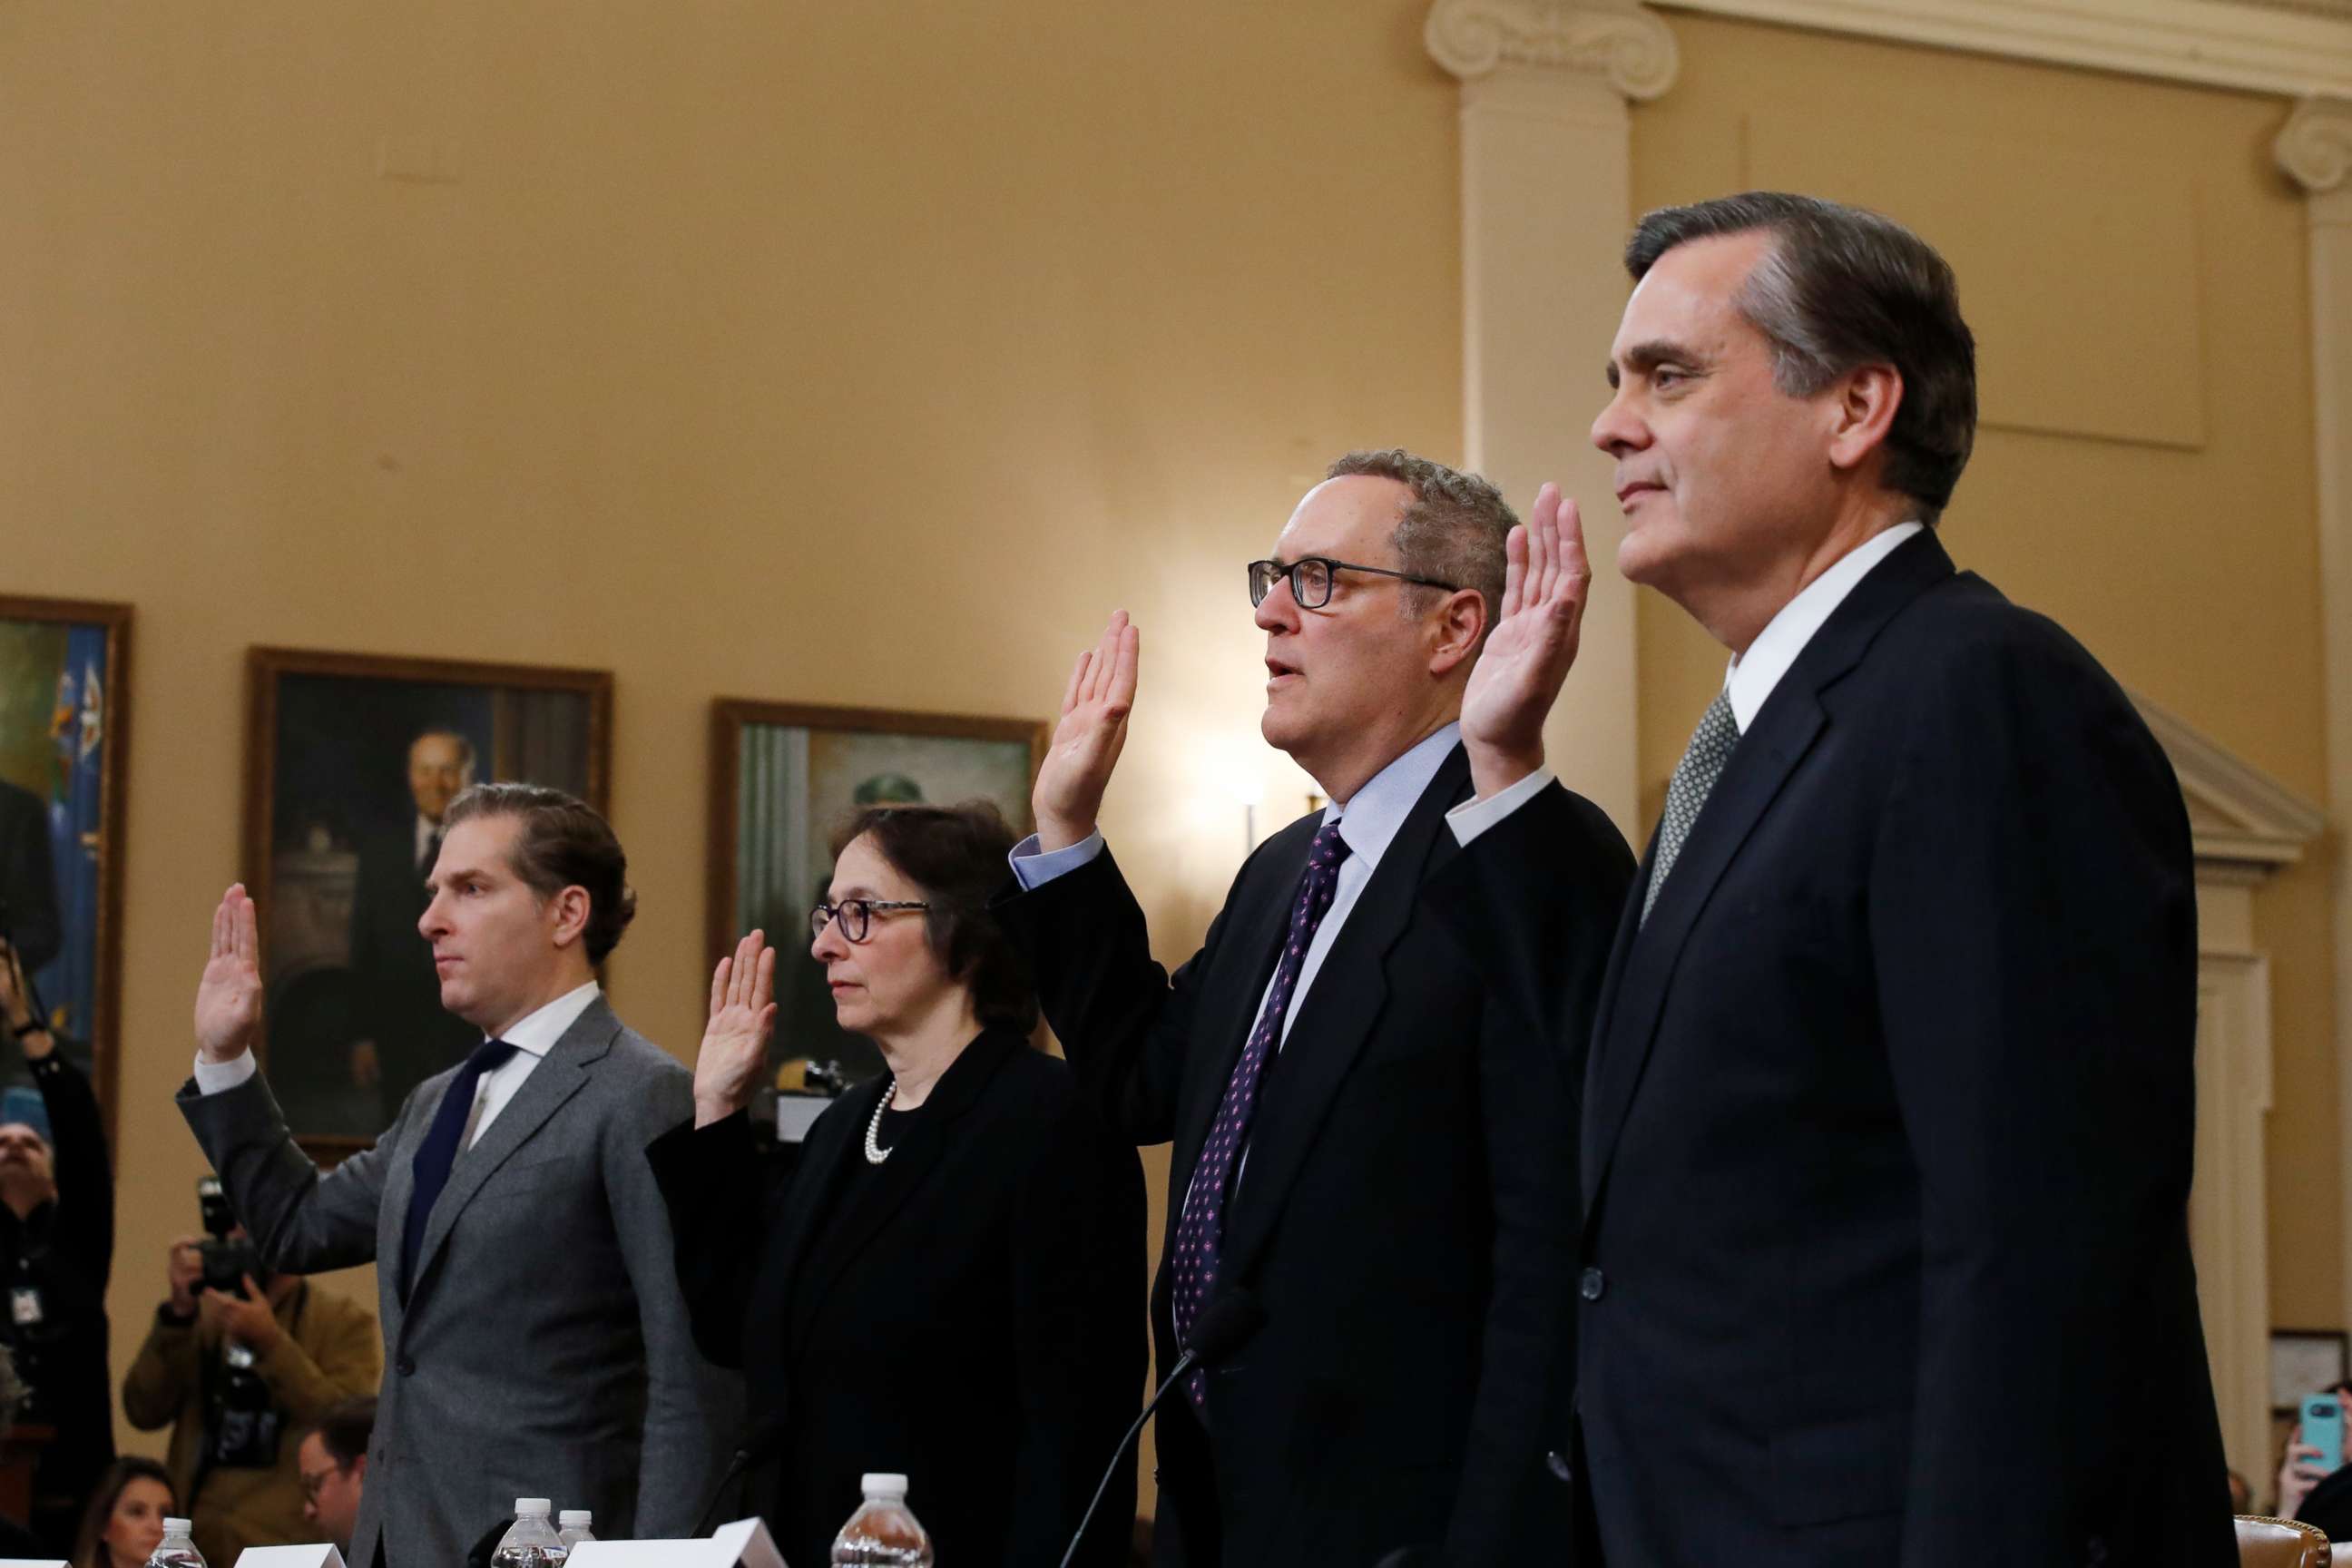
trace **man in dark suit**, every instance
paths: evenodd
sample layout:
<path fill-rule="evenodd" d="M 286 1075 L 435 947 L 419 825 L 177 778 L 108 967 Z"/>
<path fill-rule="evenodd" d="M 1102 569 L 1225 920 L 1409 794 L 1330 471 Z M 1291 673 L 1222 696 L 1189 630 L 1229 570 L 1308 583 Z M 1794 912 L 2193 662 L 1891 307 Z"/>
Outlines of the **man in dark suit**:
<path fill-rule="evenodd" d="M 1916 236 L 1877 216 L 1808 198 L 1755 194 L 1650 214 L 1627 249 L 1634 279 L 1592 438 L 1616 459 L 1626 576 L 1671 597 L 1733 653 L 1729 673 L 1668 786 L 1664 816 L 1623 914 L 1593 1031 L 1581 1152 L 1580 1424 L 1591 1527 L 1613 1568 L 1759 1563 L 1944 1565 L 2234 1563 L 2225 1475 L 2188 1247 L 2197 952 L 2189 823 L 2167 761 L 2113 679 L 2063 631 L 1952 566 L 1934 529 L 1973 444 L 1974 354 L 1949 268 Z M 1481 950 L 1525 968 L 1541 951 L 1508 913 L 1551 874 L 1562 818 L 1535 799 L 1475 840 L 1463 860 L 1480 909 L 1519 936 Z"/>
<path fill-rule="evenodd" d="M 1570 1350 L 1566 1236 L 1573 1157 L 1570 1066 L 1550 1040 L 1488 1001 L 1478 971 L 1435 900 L 1472 789 L 1465 717 L 1515 684 L 1523 650 L 1488 630 L 1514 584 L 1505 561 L 1513 516 L 1491 485 L 1400 451 L 1343 458 L 1301 503 L 1249 580 L 1270 673 L 1262 732 L 1310 773 L 1334 804 L 1277 833 L 1247 858 L 1197 955 L 1171 977 L 1151 960 L 1142 913 L 1095 826 L 1134 695 L 1139 639 L 1121 613 L 1079 665 L 1034 795 L 1038 835 L 1014 853 L 1018 889 L 999 901 L 1000 916 L 1033 960 L 1045 1012 L 1086 1089 L 1137 1143 L 1173 1142 L 1168 1226 L 1151 1309 L 1160 1366 L 1172 1366 L 1209 1303 L 1235 1291 L 1254 1297 L 1266 1317 L 1249 1342 L 1161 1405 L 1157 1561 L 1189 1564 L 1372 1563 L 1394 1551 L 1440 1551 L 1460 1562 L 1554 1561 L 1567 1541 L 1566 1493 L 1550 1470 L 1567 1439 Z M 1561 792 L 1562 834 L 1572 866 L 1533 896 L 1556 909 L 1559 978 L 1588 1016 L 1632 855 L 1599 809 Z"/>
<path fill-rule="evenodd" d="M 622 848 L 601 816 L 560 791 L 504 783 L 474 786 L 450 805 L 421 929 L 431 944 L 445 1005 L 481 1036 L 467 1061 L 425 1080 L 376 1145 L 322 1174 L 297 1147 L 249 1053 L 262 999 L 255 904 L 233 887 L 215 915 L 212 951 L 196 1001 L 197 1066 L 178 1103 L 271 1270 L 300 1274 L 377 1261 L 386 1363 L 352 1562 L 410 1568 L 457 1563 L 519 1496 L 548 1496 L 593 1510 L 599 1527 L 618 1537 L 680 1535 L 693 1524 L 738 1414 L 732 1384 L 698 1355 L 675 1275 L 667 1212 L 643 1151 L 691 1110 L 690 1077 L 679 1063 L 617 1019 L 593 977 L 635 912 Z"/>
<path fill-rule="evenodd" d="M 479 1030 L 444 1008 L 429 943 L 419 934 L 418 922 L 429 900 L 426 886 L 444 836 L 444 816 L 453 799 L 473 782 L 477 756 L 471 741 L 458 731 L 436 728 L 415 735 L 407 752 L 405 779 L 413 811 L 394 829 L 362 838 L 353 901 L 351 966 L 358 985 L 357 1021 L 368 1033 L 352 1044 L 350 1059 L 354 1084 L 381 1089 L 383 1118 L 388 1121 L 419 1082 L 456 1063 L 478 1042 Z"/>

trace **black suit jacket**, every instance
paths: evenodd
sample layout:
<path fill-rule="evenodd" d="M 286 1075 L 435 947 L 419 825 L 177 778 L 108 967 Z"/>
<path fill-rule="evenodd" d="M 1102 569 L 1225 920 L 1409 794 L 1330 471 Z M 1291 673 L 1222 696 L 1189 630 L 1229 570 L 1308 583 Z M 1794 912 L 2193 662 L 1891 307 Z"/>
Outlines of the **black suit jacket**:
<path fill-rule="evenodd" d="M 1909 1565 L 2232 1564 L 2225 1474 L 2187 1244 L 2197 956 L 2189 823 L 2168 763 L 2115 682 L 2062 630 L 1955 569 L 1930 532 L 1898 545 L 1831 616 L 1753 718 L 1642 925 L 1643 871 L 1627 902 L 1592 1042 L 1582 1150 L 1580 1409 L 1594 1525 L 1613 1568 L 1757 1563 Z M 1540 871 L 1554 826 L 1530 810 L 1478 841 L 1474 869 L 1499 900 Z"/>
<path fill-rule="evenodd" d="M 1294 1014 L 1287 1040 L 1268 1066 L 1237 1187 L 1229 1203 L 1218 1287 L 1253 1292 L 1268 1316 L 1229 1365 L 1211 1372 L 1204 1435 L 1172 1394 L 1160 1424 L 1162 1562 L 1368 1565 L 1398 1547 L 1438 1547 L 1462 1562 L 1551 1561 L 1567 1537 L 1568 1499 L 1544 1456 L 1567 1443 L 1570 1352 L 1565 1216 L 1572 1202 L 1573 1127 L 1569 1065 L 1544 1036 L 1493 1000 L 1433 887 L 1459 851 L 1443 816 L 1469 792 L 1465 757 L 1456 747 L 1396 834 Z M 1033 960 L 1047 1015 L 1089 1093 L 1137 1143 L 1173 1142 L 1167 1234 L 1171 1242 L 1201 1149 L 1271 974 L 1319 815 L 1291 824 L 1247 858 L 1198 953 L 1171 977 L 1150 959 L 1143 916 L 1108 853 L 1037 889 L 1001 898 L 998 915 Z M 1590 847 L 1593 873 L 1538 894 L 1581 911 L 1569 948 L 1587 1016 L 1632 855 L 1602 815 L 1579 802 L 1570 820 Z M 1178 1359 L 1164 1268 L 1151 1304 L 1160 1366 Z"/>
<path fill-rule="evenodd" d="M 786 1433 L 776 1455 L 751 1468 L 746 1505 L 767 1519 L 789 1563 L 824 1563 L 833 1537 L 859 1504 L 862 1471 L 905 1471 L 912 1508 L 946 1563 L 1057 1563 L 1115 1447 L 1142 1403 L 1143 1194 L 1139 1163 L 1077 1096 L 1067 1068 L 1007 1031 L 984 1032 L 950 1066 L 883 1163 L 842 1203 L 843 1177 L 864 1164 L 863 1136 L 888 1080 L 858 1086 L 818 1118 L 790 1183 L 762 1180 L 743 1114 L 697 1131 L 689 1120 L 647 1151 L 671 1213 L 679 1275 L 699 1346 L 712 1361 L 746 1371 L 750 1429 L 778 1422 Z M 1101 1568 L 1122 1563 L 1135 1512 L 1132 1464 L 1114 1481 L 1077 1561 Z"/>

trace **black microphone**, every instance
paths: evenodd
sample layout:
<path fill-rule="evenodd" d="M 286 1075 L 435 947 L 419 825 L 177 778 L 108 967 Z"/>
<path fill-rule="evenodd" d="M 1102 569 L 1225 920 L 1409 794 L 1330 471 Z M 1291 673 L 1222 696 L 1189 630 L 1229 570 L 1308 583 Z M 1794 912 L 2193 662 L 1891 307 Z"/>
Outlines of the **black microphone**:
<path fill-rule="evenodd" d="M 770 1415 L 751 1428 L 736 1449 L 713 1489 L 689 1537 L 698 1539 L 707 1533 L 729 1486 L 752 1464 L 769 1457 L 781 1447 L 792 1428 L 789 1416 L 781 1413 Z"/>
<path fill-rule="evenodd" d="M 1069 1568 L 1118 1465 L 1163 1397 L 1196 1367 L 1206 1368 L 1223 1362 L 1252 1336 L 1265 1321 L 1266 1312 L 1253 1295 L 1236 1289 L 1221 1292 L 1204 1307 L 1192 1326 L 1191 1343 L 1127 1432 L 1115 1451 L 1061 1562 L 1060 1568 Z"/>

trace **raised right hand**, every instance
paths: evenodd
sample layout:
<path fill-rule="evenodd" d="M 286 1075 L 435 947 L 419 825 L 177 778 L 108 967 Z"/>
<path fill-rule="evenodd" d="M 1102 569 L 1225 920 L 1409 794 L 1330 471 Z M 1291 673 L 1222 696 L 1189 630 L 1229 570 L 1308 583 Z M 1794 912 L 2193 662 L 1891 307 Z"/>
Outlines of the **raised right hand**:
<path fill-rule="evenodd" d="M 777 1009 L 772 1000 L 775 952 L 766 946 L 763 932 L 755 929 L 740 940 L 733 954 L 720 959 L 712 980 L 709 1017 L 696 1062 L 694 1089 L 698 1128 L 730 1116 L 747 1103 L 765 1064 L 767 1047 Z"/>
<path fill-rule="evenodd" d="M 194 1008 L 194 1027 L 199 1053 L 207 1062 L 228 1062 L 248 1050 L 258 1031 L 262 1010 L 263 986 L 259 963 L 256 905 L 240 883 L 228 889 L 214 915 L 210 955 L 201 981 Z"/>
<path fill-rule="evenodd" d="M 1137 686 L 1139 634 L 1124 610 L 1115 612 L 1097 646 L 1080 656 L 1068 685 L 1056 726 L 1033 792 L 1033 806 L 1041 850 L 1054 851 L 1083 841 L 1094 833 L 1103 795 L 1123 747 Z"/>

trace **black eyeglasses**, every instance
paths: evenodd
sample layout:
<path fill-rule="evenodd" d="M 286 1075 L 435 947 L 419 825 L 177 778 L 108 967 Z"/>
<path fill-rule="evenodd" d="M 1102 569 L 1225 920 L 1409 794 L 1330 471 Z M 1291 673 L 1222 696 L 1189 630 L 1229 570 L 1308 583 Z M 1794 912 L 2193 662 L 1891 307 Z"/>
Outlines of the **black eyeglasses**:
<path fill-rule="evenodd" d="M 1286 564 L 1274 560 L 1259 560 L 1248 563 L 1249 592 L 1253 607 L 1261 606 L 1278 579 L 1287 577 L 1295 602 L 1303 609 L 1318 609 L 1329 602 L 1334 574 L 1342 570 L 1392 578 L 1415 584 L 1457 592 L 1459 585 L 1404 572 L 1311 556 Z"/>
<path fill-rule="evenodd" d="M 930 909 L 929 902 L 850 899 L 837 904 L 817 903 L 811 911 L 810 923 L 813 938 L 822 934 L 828 923 L 838 918 L 845 937 L 850 943 L 864 943 L 869 937 L 873 913 Z"/>

